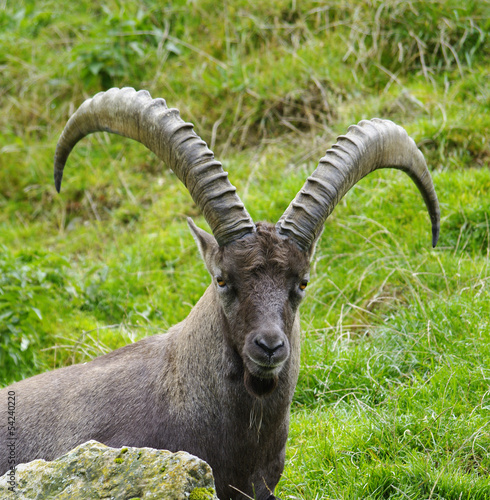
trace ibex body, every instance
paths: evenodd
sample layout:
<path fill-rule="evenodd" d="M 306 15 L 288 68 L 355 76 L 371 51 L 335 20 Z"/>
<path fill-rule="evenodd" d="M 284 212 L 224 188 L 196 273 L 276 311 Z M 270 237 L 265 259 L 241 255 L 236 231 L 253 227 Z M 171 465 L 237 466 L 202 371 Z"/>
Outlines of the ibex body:
<path fill-rule="evenodd" d="M 55 182 L 59 190 L 65 161 L 76 142 L 91 132 L 106 130 L 139 140 L 166 162 L 188 188 L 211 228 L 213 236 L 188 223 L 213 281 L 187 318 L 164 334 L 150 337 L 84 364 L 71 366 L 24 380 L 0 391 L 2 401 L 6 401 L 9 390 L 16 393 L 16 462 L 20 463 L 38 458 L 51 459 L 92 438 L 109 445 L 149 447 L 188 451 L 207 461 L 213 467 L 219 499 L 255 497 L 260 500 L 275 498 L 273 492 L 283 470 L 291 403 L 299 371 L 300 337 L 298 308 L 309 278 L 309 264 L 324 222 L 340 199 L 358 180 L 377 168 L 392 167 L 406 171 L 415 181 L 426 202 L 433 224 L 433 245 L 439 230 L 439 205 L 423 157 L 404 130 L 390 122 L 375 120 L 352 128 L 324 158 L 276 225 L 264 223 L 254 224 L 217 161 L 207 147 L 163 100 L 152 100 L 148 93 L 115 88 L 84 103 L 69 121 L 59 141 L 55 161 Z M 0 434 L 0 474 L 8 470 L 6 432 Z"/>

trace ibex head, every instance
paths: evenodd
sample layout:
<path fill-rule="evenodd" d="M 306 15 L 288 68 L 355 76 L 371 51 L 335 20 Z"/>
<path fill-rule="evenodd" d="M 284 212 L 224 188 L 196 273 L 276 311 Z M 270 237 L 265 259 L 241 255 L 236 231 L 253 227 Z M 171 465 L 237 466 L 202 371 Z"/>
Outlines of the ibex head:
<path fill-rule="evenodd" d="M 59 192 L 65 162 L 74 145 L 84 136 L 97 131 L 108 131 L 134 139 L 144 144 L 168 165 L 185 185 L 210 226 L 213 235 L 206 233 L 189 220 L 189 225 L 212 279 L 215 296 L 221 306 L 222 318 L 230 351 L 241 358 L 245 385 L 250 394 L 257 396 L 269 394 L 276 388 L 279 376 L 288 362 L 297 342 L 292 336 L 297 327 L 297 311 L 309 279 L 309 264 L 326 219 L 346 192 L 363 177 L 379 168 L 392 167 L 405 171 L 414 180 L 426 203 L 432 223 L 432 242 L 435 247 L 439 231 L 439 209 L 436 194 L 424 159 L 414 142 L 402 128 L 389 121 L 377 120 L 363 121 L 349 129 L 325 155 L 276 225 L 253 222 L 222 167 L 203 141 L 194 133 L 192 125 L 181 121 L 177 110 L 167 108 L 164 99 L 152 99 L 147 92 L 127 88 L 109 90 L 86 101 L 70 119 L 58 143 L 55 160 L 55 183 Z"/>
<path fill-rule="evenodd" d="M 298 345 L 294 327 L 297 320 L 297 312 L 309 279 L 309 254 L 300 250 L 290 239 L 281 237 L 273 225 L 258 222 L 254 232 L 236 241 L 220 247 L 213 236 L 198 228 L 189 219 L 189 224 L 210 274 L 226 325 L 223 329 L 232 352 L 236 352 L 242 360 L 245 385 L 250 394 L 261 397 L 268 394 L 276 388 L 280 372 L 288 362 L 291 352 Z"/>

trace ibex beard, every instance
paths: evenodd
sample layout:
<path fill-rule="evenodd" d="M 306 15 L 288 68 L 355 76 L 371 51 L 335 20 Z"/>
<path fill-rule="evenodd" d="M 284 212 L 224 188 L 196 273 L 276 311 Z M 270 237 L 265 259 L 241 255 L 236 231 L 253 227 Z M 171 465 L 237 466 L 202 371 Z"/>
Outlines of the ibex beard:
<path fill-rule="evenodd" d="M 110 446 L 149 447 L 188 451 L 207 461 L 213 469 L 218 497 L 222 500 L 252 498 L 274 500 L 274 491 L 283 470 L 291 404 L 300 368 L 300 330 L 298 309 L 308 283 L 310 261 L 327 217 L 347 191 L 367 174 L 379 168 L 392 167 L 407 172 L 420 190 L 431 217 L 433 246 L 438 240 L 440 217 L 437 197 L 423 156 L 405 130 L 391 122 L 375 119 L 354 125 L 327 153 L 276 224 L 254 223 L 214 155 L 188 124 L 181 120 L 177 110 L 167 108 L 164 99 L 154 99 L 146 92 L 127 88 L 106 91 L 83 103 L 66 124 L 56 149 L 54 174 L 56 189 L 60 189 L 65 163 L 77 141 L 96 131 L 111 131 L 143 143 L 170 167 L 187 188 L 211 228 L 212 236 L 189 221 L 190 229 L 213 281 L 187 318 L 167 332 L 127 346 L 85 364 L 69 366 L 21 381 L 0 392 L 1 400 L 5 400 L 9 391 L 16 391 L 16 460 L 20 463 L 40 458 L 52 460 L 91 438 Z M 5 433 L 0 431 L 0 475 L 8 469 Z"/>

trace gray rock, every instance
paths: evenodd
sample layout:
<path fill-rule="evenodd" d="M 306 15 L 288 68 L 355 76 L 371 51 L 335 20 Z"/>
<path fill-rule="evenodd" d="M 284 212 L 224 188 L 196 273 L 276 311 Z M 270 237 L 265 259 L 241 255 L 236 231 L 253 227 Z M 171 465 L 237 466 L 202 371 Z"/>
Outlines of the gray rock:
<path fill-rule="evenodd" d="M 12 476 L 8 473 L 0 477 L 0 498 L 17 500 L 46 499 L 54 500 L 75 499 L 154 500 L 158 499 L 179 500 L 217 500 L 212 472 L 208 464 L 196 457 L 185 452 L 174 453 L 148 448 L 111 448 L 94 441 L 89 441 L 50 463 L 41 459 L 17 466 L 15 473 L 15 494 L 8 490 Z"/>

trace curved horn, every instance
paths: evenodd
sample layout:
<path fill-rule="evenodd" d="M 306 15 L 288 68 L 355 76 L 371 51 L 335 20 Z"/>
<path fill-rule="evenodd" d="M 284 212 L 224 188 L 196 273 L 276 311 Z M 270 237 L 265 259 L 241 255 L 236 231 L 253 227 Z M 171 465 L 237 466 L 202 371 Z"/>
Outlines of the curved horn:
<path fill-rule="evenodd" d="M 187 188 L 195 202 L 202 212 L 220 246 L 225 245 L 247 234 L 255 231 L 255 226 L 222 167 L 220 162 L 216 161 L 213 154 L 193 130 L 193 125 L 182 120 L 177 109 L 169 109 L 163 99 L 152 99 L 147 91 L 136 91 L 130 87 L 102 92 L 84 102 L 68 121 L 57 144 L 54 163 L 54 174 L 56 189 L 60 190 L 64 166 L 71 151 L 77 142 L 87 135 L 99 131 L 107 131 L 133 139 L 140 142 L 153 152 L 170 167 Z"/>
<path fill-rule="evenodd" d="M 412 178 L 422 195 L 427 207 L 432 225 L 432 244 L 435 248 L 439 236 L 440 220 L 440 212 L 437 196 L 423 155 L 403 128 L 387 120 L 374 119 L 369 121 L 363 120 L 357 125 L 349 127 L 347 134 L 339 137 L 337 142 L 320 161 L 318 167 L 311 175 L 276 225 L 277 232 L 294 240 L 302 250 L 306 251 L 310 249 L 322 231 L 325 221 L 342 197 L 362 178 L 377 169 L 390 167 L 404 171 Z"/>

